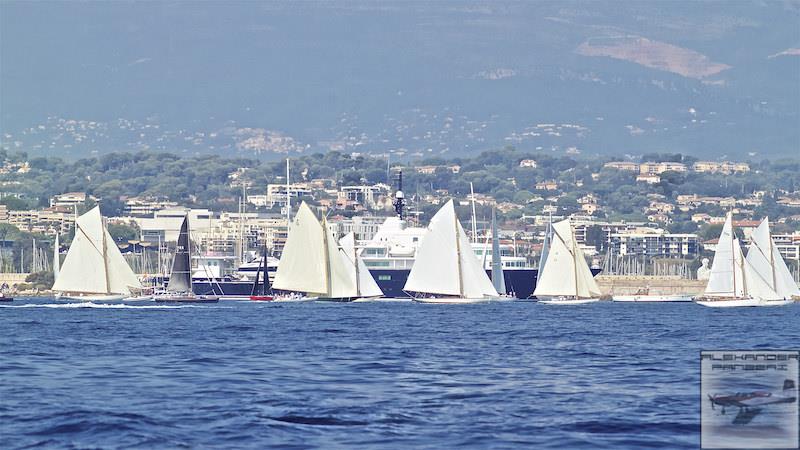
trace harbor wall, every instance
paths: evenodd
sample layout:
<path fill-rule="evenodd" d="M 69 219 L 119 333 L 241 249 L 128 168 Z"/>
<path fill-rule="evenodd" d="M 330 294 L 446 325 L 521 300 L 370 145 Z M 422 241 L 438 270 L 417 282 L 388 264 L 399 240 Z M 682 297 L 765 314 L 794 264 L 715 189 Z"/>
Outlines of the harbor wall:
<path fill-rule="evenodd" d="M 13 286 L 18 284 L 25 283 L 25 279 L 30 274 L 26 273 L 0 273 L 0 286 L 4 283 L 8 284 L 9 286 Z"/>
<path fill-rule="evenodd" d="M 649 293 L 654 295 L 677 294 L 693 295 L 702 293 L 707 283 L 707 280 L 694 280 L 684 279 L 679 276 L 658 276 L 614 275 L 598 275 L 595 278 L 603 295 L 631 295 L 636 293 L 639 289 L 646 288 L 650 289 Z"/>

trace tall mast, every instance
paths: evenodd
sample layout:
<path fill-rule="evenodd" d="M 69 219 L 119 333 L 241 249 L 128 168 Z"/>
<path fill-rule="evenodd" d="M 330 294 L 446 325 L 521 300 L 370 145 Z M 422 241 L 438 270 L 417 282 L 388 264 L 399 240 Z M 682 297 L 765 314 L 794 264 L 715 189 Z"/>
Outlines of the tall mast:
<path fill-rule="evenodd" d="M 459 287 L 459 292 L 461 297 L 464 297 L 463 281 L 463 277 L 461 263 L 461 251 L 459 231 L 458 223 L 458 219 L 455 213 L 455 208 L 454 211 L 454 225 L 457 255 L 457 264 Z"/>
<path fill-rule="evenodd" d="M 106 287 L 106 293 L 110 293 L 110 283 L 108 269 L 108 257 L 107 246 L 106 229 L 104 221 L 101 215 L 101 226 L 103 258 L 104 266 L 104 271 Z"/>
<path fill-rule="evenodd" d="M 737 270 L 736 263 L 736 255 L 734 252 L 734 235 L 732 223 L 732 215 L 729 211 L 728 215 L 727 220 L 730 220 L 731 224 L 730 232 L 731 234 L 730 240 L 731 242 L 731 260 L 732 264 L 733 284 L 733 296 L 736 297 L 736 274 Z"/>
<path fill-rule="evenodd" d="M 54 281 L 58 276 L 60 270 L 59 239 L 59 233 L 57 232 L 55 237 L 54 246 L 54 253 L 53 267 Z"/>
<path fill-rule="evenodd" d="M 187 215 L 185 219 L 187 227 L 186 228 L 186 235 L 187 243 L 186 247 L 187 257 L 187 266 L 189 286 L 189 292 L 192 293 L 193 291 L 193 287 L 191 263 L 191 258 L 192 252 L 191 250 L 192 246 L 191 241 L 190 224 L 189 215 L 187 211 Z"/>
<path fill-rule="evenodd" d="M 765 221 L 767 225 L 769 244 L 770 265 L 771 269 L 772 277 L 772 286 L 773 290 L 777 292 L 777 281 L 776 276 L 775 263 L 773 251 L 773 243 L 771 233 L 769 230 L 769 226 L 768 217 L 765 217 Z"/>
<path fill-rule="evenodd" d="M 579 295 L 577 267 L 577 242 L 574 237 L 572 230 L 571 223 L 570 224 L 570 240 L 572 249 L 573 263 L 573 273 L 575 289 L 575 298 L 578 299 Z"/>
<path fill-rule="evenodd" d="M 471 219 L 472 237 L 472 242 L 475 243 L 477 242 L 477 234 L 476 217 L 475 196 L 472 182 L 470 182 L 471 203 L 472 215 Z"/>
<path fill-rule="evenodd" d="M 356 286 L 356 295 L 360 297 L 361 296 L 360 283 L 360 275 L 359 270 L 358 255 L 356 245 L 355 234 L 353 234 L 353 251 L 355 268 Z"/>
<path fill-rule="evenodd" d="M 325 268 L 326 295 L 331 296 L 331 284 L 330 261 L 330 254 L 328 244 L 328 234 L 327 221 L 325 216 L 323 214 L 321 225 L 323 229 L 324 264 Z"/>
<path fill-rule="evenodd" d="M 289 180 L 290 174 L 290 161 L 287 156 L 286 163 L 286 210 L 287 210 L 286 214 L 287 220 L 287 232 L 290 225 L 291 219 L 291 213 L 290 178 Z"/>

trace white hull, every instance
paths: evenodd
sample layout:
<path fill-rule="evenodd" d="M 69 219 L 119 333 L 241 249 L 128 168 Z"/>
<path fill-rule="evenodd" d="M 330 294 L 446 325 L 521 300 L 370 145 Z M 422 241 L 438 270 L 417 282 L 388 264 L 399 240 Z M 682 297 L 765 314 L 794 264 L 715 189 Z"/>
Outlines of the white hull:
<path fill-rule="evenodd" d="M 548 299 L 539 300 L 538 303 L 549 305 L 575 305 L 591 303 L 598 302 L 600 298 L 552 298 Z"/>
<path fill-rule="evenodd" d="M 755 298 L 745 298 L 743 299 L 731 299 L 709 300 L 701 300 L 699 299 L 695 301 L 697 304 L 708 307 L 724 308 L 729 307 L 756 307 L 779 306 L 787 305 L 793 303 L 793 301 L 780 299 L 776 300 L 767 300 Z"/>
<path fill-rule="evenodd" d="M 758 306 L 782 306 L 789 305 L 795 303 L 795 301 L 791 299 L 779 299 L 775 300 L 762 300 L 762 304 Z"/>
<path fill-rule="evenodd" d="M 157 302 L 172 302 L 195 303 L 214 303 L 219 301 L 219 296 L 195 295 L 192 293 L 167 293 L 165 294 L 154 295 L 153 300 Z"/>
<path fill-rule="evenodd" d="M 380 303 L 393 302 L 411 302 L 414 300 L 409 297 L 371 297 L 369 298 L 360 298 L 352 301 L 355 303 L 359 303 L 376 302 Z"/>
<path fill-rule="evenodd" d="M 295 295 L 282 296 L 278 295 L 273 298 L 272 302 L 283 303 L 288 303 L 307 302 L 314 301 L 318 300 L 318 297 L 311 297 Z"/>
<path fill-rule="evenodd" d="M 125 294 L 57 294 L 54 298 L 59 299 L 82 301 L 90 302 L 101 301 L 121 301 L 126 299 L 129 296 Z"/>
<path fill-rule="evenodd" d="M 501 300 L 499 297 L 485 297 L 467 298 L 455 297 L 425 298 L 419 297 L 421 298 L 413 298 L 413 301 L 421 303 L 442 304 L 470 304 L 491 302 Z"/>
<path fill-rule="evenodd" d="M 679 295 L 614 295 L 612 301 L 616 302 L 691 302 L 692 300 L 691 296 Z"/>

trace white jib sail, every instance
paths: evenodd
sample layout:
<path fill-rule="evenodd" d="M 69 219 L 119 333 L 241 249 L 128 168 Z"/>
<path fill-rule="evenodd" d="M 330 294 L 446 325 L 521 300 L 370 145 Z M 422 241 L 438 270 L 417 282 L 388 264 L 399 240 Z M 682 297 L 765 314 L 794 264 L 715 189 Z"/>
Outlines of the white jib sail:
<path fill-rule="evenodd" d="M 426 234 L 417 250 L 415 261 L 403 290 L 433 294 L 470 297 L 498 296 L 477 258 L 472 251 L 470 243 L 456 216 L 453 201 L 449 200 L 432 218 Z M 462 250 L 459 258 L 459 245 Z"/>
<path fill-rule="evenodd" d="M 597 297 L 601 294 L 583 253 L 577 243 L 568 219 L 552 224 L 552 235 L 546 263 L 543 271 L 539 273 L 534 295 L 546 297 L 567 296 L 581 298 L 588 298 Z"/>
<path fill-rule="evenodd" d="M 290 231 L 280 259 L 273 284 L 273 288 L 281 290 L 321 294 L 327 293 L 325 252 L 323 230 L 314 214 L 304 201 L 297 212 L 291 224 Z"/>
<path fill-rule="evenodd" d="M 355 240 L 354 233 L 351 232 L 338 241 L 340 245 L 344 256 L 352 268 L 352 275 L 357 278 L 357 289 L 359 297 L 379 297 L 384 295 L 366 266 L 363 260 L 357 256 L 357 251 L 355 247 Z"/>
<path fill-rule="evenodd" d="M 754 271 L 767 283 L 775 294 L 771 297 L 764 298 L 790 298 L 794 296 L 800 296 L 800 290 L 794 280 L 780 253 L 772 240 L 768 219 L 766 217 L 751 235 L 751 240 L 746 259 Z"/>
<path fill-rule="evenodd" d="M 460 265 L 463 290 L 462 295 L 467 298 L 498 297 L 499 295 L 487 274 L 481 262 L 475 254 L 470 244 L 470 241 L 460 223 L 457 219 L 453 207 L 453 214 L 458 232 L 459 245 L 461 250 L 460 255 Z M 452 208 L 452 199 L 450 202 Z"/>
<path fill-rule="evenodd" d="M 119 250 L 103 225 L 98 206 L 77 218 L 75 236 L 72 242 L 53 288 L 57 292 L 96 294 L 130 294 L 130 287 L 140 287 L 140 283 L 122 256 Z"/>
<path fill-rule="evenodd" d="M 330 290 L 325 293 L 328 298 L 353 298 L 357 297 L 357 287 L 354 267 L 345 256 L 344 252 L 339 249 L 339 245 L 332 232 L 327 226 L 327 222 L 324 219 L 321 224 L 326 234 L 325 242 L 327 246 L 326 254 L 327 256 L 327 268 L 330 278 Z"/>
<path fill-rule="evenodd" d="M 708 283 L 705 290 L 705 296 L 716 297 L 743 297 L 745 292 L 745 284 L 741 250 L 738 244 L 738 239 L 733 238 L 732 216 L 729 212 L 720 235 L 714 256 Z"/>

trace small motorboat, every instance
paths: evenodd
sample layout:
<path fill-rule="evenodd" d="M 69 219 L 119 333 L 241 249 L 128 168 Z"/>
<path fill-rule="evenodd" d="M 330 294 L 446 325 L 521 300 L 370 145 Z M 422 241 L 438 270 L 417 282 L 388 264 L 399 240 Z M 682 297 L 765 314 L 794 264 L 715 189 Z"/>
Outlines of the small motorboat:
<path fill-rule="evenodd" d="M 691 302 L 692 300 L 691 296 L 676 294 L 651 294 L 649 288 L 644 288 L 638 290 L 634 295 L 615 295 L 612 297 L 612 301 L 617 302 L 649 302 L 653 303 L 664 302 Z"/>
<path fill-rule="evenodd" d="M 4 292 L 0 292 L 0 302 L 13 302 L 14 298 L 10 296 L 5 294 Z"/>

